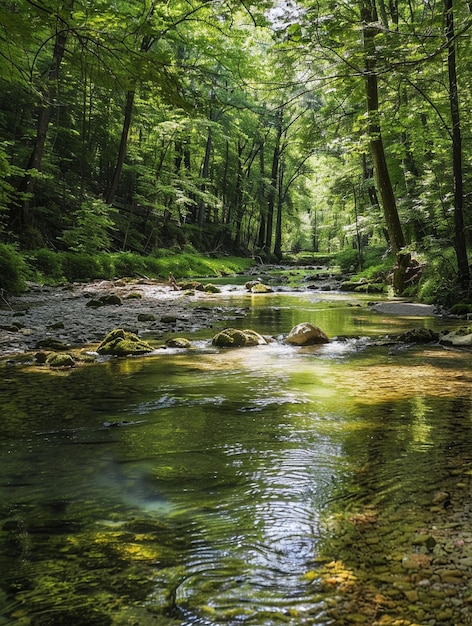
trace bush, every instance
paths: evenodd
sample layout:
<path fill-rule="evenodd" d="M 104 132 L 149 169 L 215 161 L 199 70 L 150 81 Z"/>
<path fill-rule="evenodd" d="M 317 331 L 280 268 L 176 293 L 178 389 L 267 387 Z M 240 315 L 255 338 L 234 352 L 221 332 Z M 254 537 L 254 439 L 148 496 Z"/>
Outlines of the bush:
<path fill-rule="evenodd" d="M 128 252 L 123 252 L 121 253 L 116 253 L 112 255 L 114 266 L 115 275 L 121 278 L 142 275 L 146 273 L 146 266 L 144 257 Z"/>
<path fill-rule="evenodd" d="M 44 276 L 57 280 L 61 279 L 62 275 L 62 267 L 61 258 L 59 254 L 51 250 L 45 248 L 41 248 L 28 255 L 28 262 L 32 268 Z"/>
<path fill-rule="evenodd" d="M 338 265 L 342 273 L 352 272 L 359 269 L 359 254 L 357 250 L 352 248 L 341 250 L 336 256 L 336 265 Z"/>
<path fill-rule="evenodd" d="M 93 279 L 104 278 L 104 270 L 103 266 L 100 262 L 100 256 L 96 255 L 92 255 L 85 253 L 60 253 L 62 261 L 62 265 L 63 273 L 67 280 L 72 281 L 83 280 L 85 281 Z"/>
<path fill-rule="evenodd" d="M 27 266 L 23 258 L 13 246 L 5 244 L 0 244 L 0 289 L 9 293 L 18 293 L 25 290 L 25 278 L 27 274 Z"/>

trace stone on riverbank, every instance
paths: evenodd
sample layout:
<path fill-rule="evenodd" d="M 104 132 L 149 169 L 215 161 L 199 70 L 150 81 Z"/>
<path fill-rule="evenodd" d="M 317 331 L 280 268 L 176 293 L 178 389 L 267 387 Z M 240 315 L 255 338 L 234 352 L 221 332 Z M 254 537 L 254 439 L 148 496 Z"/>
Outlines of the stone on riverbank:
<path fill-rule="evenodd" d="M 108 294 L 95 299 L 91 299 L 86 305 L 87 307 L 94 308 L 99 308 L 103 306 L 109 306 L 122 305 L 122 301 L 120 297 L 115 294 Z"/>
<path fill-rule="evenodd" d="M 407 343 L 414 343 L 419 344 L 437 342 L 439 339 L 439 333 L 427 328 L 418 328 L 407 331 L 399 336 L 399 341 Z"/>
<path fill-rule="evenodd" d="M 219 347 L 237 347 L 261 345 L 267 344 L 266 338 L 254 331 L 249 329 L 241 330 L 233 328 L 227 328 L 213 336 L 212 344 Z"/>
<path fill-rule="evenodd" d="M 303 322 L 292 328 L 289 334 L 285 340 L 287 344 L 302 346 L 320 344 L 329 343 L 329 338 L 319 327 L 307 322 Z"/>
<path fill-rule="evenodd" d="M 108 355 L 121 356 L 145 354 L 151 352 L 153 349 L 148 343 L 141 340 L 138 336 L 133 333 L 128 332 L 122 329 L 115 329 L 108 333 L 97 349 L 97 352 L 102 355 Z"/>
<path fill-rule="evenodd" d="M 444 345 L 457 346 L 472 346 L 472 327 L 468 327 L 462 328 L 449 332 L 442 334 L 439 339 L 439 342 Z"/>

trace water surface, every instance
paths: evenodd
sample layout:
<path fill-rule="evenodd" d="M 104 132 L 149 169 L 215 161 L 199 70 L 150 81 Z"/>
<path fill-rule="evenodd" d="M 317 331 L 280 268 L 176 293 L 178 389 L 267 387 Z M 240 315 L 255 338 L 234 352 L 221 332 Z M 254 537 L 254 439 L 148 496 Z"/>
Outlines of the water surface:
<path fill-rule="evenodd" d="M 51 625 L 67 624 L 254 625 L 258 626 L 334 624 L 332 612 L 340 587 L 325 585 L 326 564 L 340 555 L 338 517 L 351 514 L 383 520 L 383 539 L 372 533 L 372 572 L 387 571 L 406 525 L 417 526 L 427 522 L 433 493 L 458 482 L 454 468 L 466 473 L 471 464 L 471 434 L 470 353 L 435 347 L 376 346 L 370 338 L 437 322 L 429 318 L 389 319 L 354 305 L 365 303 L 343 295 L 281 294 L 259 297 L 234 296 L 214 297 L 211 305 L 230 304 L 246 312 L 230 324 L 277 336 L 301 321 L 313 321 L 331 335 L 356 336 L 316 347 L 296 348 L 282 344 L 218 351 L 199 333 L 192 351 L 162 350 L 146 358 L 114 359 L 65 372 L 4 366 L 0 383 L 1 440 L 0 624 Z"/>

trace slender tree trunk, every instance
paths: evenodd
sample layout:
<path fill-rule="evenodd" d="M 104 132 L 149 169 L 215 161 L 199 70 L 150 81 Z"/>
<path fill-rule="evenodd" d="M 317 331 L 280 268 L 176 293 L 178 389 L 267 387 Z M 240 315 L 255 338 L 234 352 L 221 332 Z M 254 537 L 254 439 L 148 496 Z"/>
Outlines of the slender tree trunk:
<path fill-rule="evenodd" d="M 379 114 L 378 78 L 375 68 L 376 53 L 374 39 L 377 32 L 377 14 L 373 0 L 364 2 L 362 13 L 363 23 L 363 37 L 366 63 L 365 78 L 366 93 L 367 99 L 368 127 L 370 142 L 370 148 L 377 185 L 380 193 L 385 220 L 393 252 L 397 255 L 405 245 L 405 240 L 398 213 L 395 197 L 387 164 L 380 123 Z"/>
<path fill-rule="evenodd" d="M 119 185 L 127 150 L 129 131 L 131 124 L 136 90 L 129 90 L 126 96 L 126 100 L 122 130 L 117 158 L 111 182 L 105 200 L 107 204 L 112 204 L 115 198 Z M 141 53 L 148 52 L 153 43 L 153 37 L 147 34 L 142 40 L 140 48 Z M 152 16 L 153 10 L 152 10 L 149 17 Z"/>
<path fill-rule="evenodd" d="M 117 159 L 111 182 L 105 199 L 106 203 L 111 205 L 114 201 L 118 188 L 126 155 L 128 141 L 129 131 L 131 124 L 135 95 L 135 91 L 128 91 L 127 93 L 124 118 Z"/>
<path fill-rule="evenodd" d="M 277 206 L 276 219 L 275 239 L 274 250 L 274 254 L 278 261 L 281 261 L 282 257 L 282 224 L 283 204 L 284 196 L 283 192 L 284 174 L 284 165 L 282 159 L 280 162 L 278 178 Z"/>
<path fill-rule="evenodd" d="M 462 159 L 462 141 L 460 117 L 457 78 L 455 38 L 454 27 L 454 19 L 453 0 L 444 0 L 444 5 L 448 61 L 449 98 L 452 126 L 452 147 L 454 190 L 454 213 L 455 235 L 455 248 L 458 267 L 458 277 L 460 285 L 464 288 L 469 288 L 470 274 L 464 228 L 464 205 Z"/>
<path fill-rule="evenodd" d="M 266 207 L 264 202 L 265 194 L 265 186 L 264 182 L 265 172 L 265 165 L 264 152 L 265 144 L 262 144 L 260 150 L 260 177 L 261 181 L 259 185 L 258 193 L 260 209 L 259 226 L 257 241 L 257 248 L 261 250 L 264 249 L 266 228 Z"/>
<path fill-rule="evenodd" d="M 266 228 L 265 247 L 269 252 L 271 248 L 274 213 L 276 202 L 278 186 L 278 176 L 280 161 L 280 149 L 282 134 L 283 111 L 279 111 L 277 115 L 277 131 L 273 155 L 271 173 L 271 181 L 269 195 Z"/>
<path fill-rule="evenodd" d="M 204 159 L 202 167 L 202 176 L 203 182 L 201 186 L 201 191 L 205 193 L 206 187 L 206 183 L 204 182 L 208 179 L 210 159 L 212 148 L 212 131 L 211 126 L 209 127 L 205 148 L 205 152 Z M 200 227 L 203 227 L 206 219 L 206 203 L 203 197 L 200 201 L 198 213 L 198 223 Z"/>

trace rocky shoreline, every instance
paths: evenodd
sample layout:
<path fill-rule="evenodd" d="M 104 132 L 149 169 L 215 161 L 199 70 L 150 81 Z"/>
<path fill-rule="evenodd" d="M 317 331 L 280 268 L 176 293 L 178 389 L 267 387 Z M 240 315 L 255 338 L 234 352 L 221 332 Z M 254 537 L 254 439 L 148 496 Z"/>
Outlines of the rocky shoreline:
<path fill-rule="evenodd" d="M 110 330 L 120 327 L 140 335 L 150 333 L 156 339 L 167 334 L 192 333 L 205 328 L 211 328 L 216 322 L 241 316 L 242 312 L 232 308 L 208 306 L 208 293 L 196 291 L 190 292 L 175 290 L 166 283 L 144 279 L 138 280 L 97 281 L 92 283 L 76 284 L 59 287 L 32 285 L 26 293 L 1 302 L 0 313 L 0 357 L 13 356 L 36 350 L 49 340 L 56 340 L 71 348 L 79 348 L 99 344 Z"/>
<path fill-rule="evenodd" d="M 211 299 L 212 293 L 221 291 L 209 284 L 210 289 L 195 288 L 194 283 L 188 283 L 189 287 L 177 288 L 175 284 L 143 278 L 139 279 L 100 280 L 89 283 L 78 283 L 55 287 L 32 284 L 24 294 L 0 300 L 0 358 L 13 358 L 39 350 L 77 350 L 87 348 L 94 350 L 111 330 L 119 328 L 145 339 L 150 338 L 155 344 L 169 336 L 190 335 L 204 329 L 212 329 L 217 323 L 225 321 L 231 327 L 231 320 L 246 316 L 246 309 L 227 306 L 215 306 Z M 431 305 L 396 300 L 392 301 L 369 302 L 369 308 L 382 315 L 415 317 L 435 315 L 435 308 Z M 435 334 L 420 332 L 415 334 L 407 333 L 398 340 L 403 343 L 426 343 L 439 340 L 442 344 L 466 347 L 472 345 L 472 328 L 466 327 L 451 333 Z M 248 284 L 239 286 L 225 287 L 233 293 L 248 294 Z M 256 288 L 263 288 L 268 291 L 273 291 L 258 281 L 254 281 Z"/>

